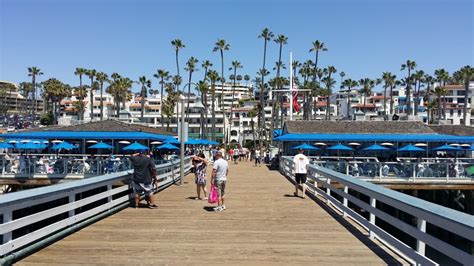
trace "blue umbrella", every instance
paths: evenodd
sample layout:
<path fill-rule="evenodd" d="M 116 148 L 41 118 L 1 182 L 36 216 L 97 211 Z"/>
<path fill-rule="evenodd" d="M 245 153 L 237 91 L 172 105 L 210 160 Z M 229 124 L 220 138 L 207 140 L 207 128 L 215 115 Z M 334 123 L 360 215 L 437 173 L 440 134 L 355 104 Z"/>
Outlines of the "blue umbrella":
<path fill-rule="evenodd" d="M 169 143 L 164 143 L 166 144 L 163 144 L 159 146 L 158 146 L 155 148 L 159 150 L 163 149 L 174 150 L 179 150 L 179 148 Z"/>
<path fill-rule="evenodd" d="M 29 142 L 30 143 L 18 143 L 16 144 L 16 148 L 20 149 L 31 150 L 42 149 L 46 148 L 46 145 L 42 144 L 37 144 Z"/>
<path fill-rule="evenodd" d="M 219 143 L 215 141 L 208 141 L 208 144 L 211 145 L 218 145 Z"/>
<path fill-rule="evenodd" d="M 164 139 L 163 142 L 168 143 L 174 144 L 178 144 L 180 143 L 177 139 L 173 138 L 166 138 L 168 139 Z"/>
<path fill-rule="evenodd" d="M 365 151 L 378 151 L 389 150 L 389 148 L 384 147 L 377 144 L 374 144 L 370 146 L 363 149 Z"/>
<path fill-rule="evenodd" d="M 0 144 L 0 148 L 3 149 L 9 149 L 14 148 L 14 146 L 10 144 L 5 142 L 1 142 Z"/>
<path fill-rule="evenodd" d="M 150 149 L 148 147 L 141 144 L 137 142 L 134 142 L 134 143 L 127 146 L 122 149 L 125 150 L 146 150 Z"/>
<path fill-rule="evenodd" d="M 463 149 L 461 150 L 474 151 L 474 146 L 470 146 L 466 149 Z"/>
<path fill-rule="evenodd" d="M 52 148 L 53 150 L 57 150 L 62 149 L 69 150 L 77 148 L 76 146 L 70 143 L 63 141 L 65 142 L 62 142 L 53 146 Z"/>
<path fill-rule="evenodd" d="M 353 149 L 353 148 L 346 146 L 342 144 L 338 144 L 333 146 L 328 148 L 330 150 L 336 150 L 341 151 L 339 150 L 352 151 Z"/>
<path fill-rule="evenodd" d="M 425 151 L 425 149 L 418 147 L 415 146 L 411 144 L 409 144 L 403 147 L 398 149 L 397 151 L 406 152 L 421 152 Z"/>
<path fill-rule="evenodd" d="M 114 147 L 108 144 L 101 141 L 101 142 L 95 144 L 89 147 L 89 148 L 96 149 L 113 149 Z"/>
<path fill-rule="evenodd" d="M 309 145 L 305 143 L 305 144 L 300 145 L 292 147 L 292 149 L 297 150 L 301 149 L 306 150 L 319 150 L 319 148 Z"/>
<path fill-rule="evenodd" d="M 186 142 L 185 143 L 185 144 L 190 145 L 200 145 L 201 141 L 196 139 L 190 139 Z"/>
<path fill-rule="evenodd" d="M 460 151 L 461 149 L 445 144 L 445 145 L 432 149 L 435 151 Z"/>

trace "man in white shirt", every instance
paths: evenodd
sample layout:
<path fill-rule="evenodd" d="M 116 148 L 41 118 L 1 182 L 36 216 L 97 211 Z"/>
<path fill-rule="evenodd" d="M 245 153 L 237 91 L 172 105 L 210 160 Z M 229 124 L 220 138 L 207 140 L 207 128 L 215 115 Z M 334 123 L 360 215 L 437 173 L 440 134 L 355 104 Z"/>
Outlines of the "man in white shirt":
<path fill-rule="evenodd" d="M 304 150 L 300 149 L 298 154 L 293 158 L 294 166 L 293 170 L 295 175 L 295 191 L 294 195 L 298 198 L 298 192 L 299 184 L 303 185 L 302 186 L 302 197 L 304 200 L 305 196 L 306 185 L 305 185 L 307 177 L 307 169 L 309 164 L 309 160 L 304 154 Z"/>
<path fill-rule="evenodd" d="M 220 152 L 216 152 L 216 161 L 214 162 L 213 169 L 211 176 L 211 185 L 214 185 L 217 191 L 218 197 L 218 206 L 214 208 L 214 211 L 220 212 L 226 209 L 224 201 L 225 197 L 225 192 L 227 177 L 229 172 L 228 163 L 227 161 L 223 159 L 223 154 Z"/>

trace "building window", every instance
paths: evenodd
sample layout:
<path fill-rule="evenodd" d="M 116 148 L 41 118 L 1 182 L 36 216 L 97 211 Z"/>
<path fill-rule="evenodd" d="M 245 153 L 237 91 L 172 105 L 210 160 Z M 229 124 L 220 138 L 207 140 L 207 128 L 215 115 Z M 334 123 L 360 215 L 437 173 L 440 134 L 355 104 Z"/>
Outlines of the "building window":
<path fill-rule="evenodd" d="M 237 126 L 239 126 L 239 122 L 237 121 L 235 122 L 233 122 L 233 126 L 239 127 Z"/>
<path fill-rule="evenodd" d="M 231 132 L 231 136 L 237 136 L 237 131 L 236 130 L 232 130 Z"/>

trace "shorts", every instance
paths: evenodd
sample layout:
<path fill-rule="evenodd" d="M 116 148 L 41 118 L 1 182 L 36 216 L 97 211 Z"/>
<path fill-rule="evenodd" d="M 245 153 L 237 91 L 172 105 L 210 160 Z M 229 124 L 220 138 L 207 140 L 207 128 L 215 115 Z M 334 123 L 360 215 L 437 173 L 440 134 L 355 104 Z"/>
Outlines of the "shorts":
<path fill-rule="evenodd" d="M 220 197 L 224 197 L 225 193 L 226 180 L 215 180 L 214 183 L 215 187 L 217 191 L 218 196 Z"/>
<path fill-rule="evenodd" d="M 138 194 L 142 195 L 143 194 L 148 196 L 152 194 L 152 185 L 151 183 L 149 184 L 132 182 L 132 186 L 134 194 Z"/>
<path fill-rule="evenodd" d="M 295 175 L 295 179 L 297 184 L 302 184 L 306 183 L 307 178 L 307 174 L 297 173 Z"/>
<path fill-rule="evenodd" d="M 235 155 L 233 156 L 234 160 L 235 160 L 239 158 L 239 155 Z"/>

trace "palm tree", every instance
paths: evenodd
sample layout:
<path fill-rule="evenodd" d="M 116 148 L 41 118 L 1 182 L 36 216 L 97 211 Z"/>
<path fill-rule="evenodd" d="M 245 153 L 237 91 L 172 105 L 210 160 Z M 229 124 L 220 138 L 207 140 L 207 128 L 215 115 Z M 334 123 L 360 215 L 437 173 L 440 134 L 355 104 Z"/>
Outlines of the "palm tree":
<path fill-rule="evenodd" d="M 394 79 L 395 79 L 394 75 L 390 72 L 383 72 L 382 77 L 382 79 L 384 83 L 384 105 L 383 110 L 384 116 L 384 120 L 387 120 L 386 104 L 387 94 L 387 89 L 390 88 L 390 99 L 392 99 L 392 94 L 391 96 L 393 85 Z"/>
<path fill-rule="evenodd" d="M 175 51 L 175 57 L 176 61 L 177 73 L 178 77 L 180 75 L 179 66 L 179 51 L 184 48 L 186 47 L 180 39 L 176 39 L 171 41 L 171 45 L 174 47 Z M 179 91 L 179 84 L 178 84 L 176 89 L 178 93 Z"/>
<path fill-rule="evenodd" d="M 103 102 L 103 88 L 104 82 L 106 82 L 108 78 L 108 76 L 106 73 L 102 72 L 98 72 L 96 75 L 96 79 L 100 86 L 100 119 L 102 122 L 103 118 L 103 111 L 104 107 Z"/>
<path fill-rule="evenodd" d="M 209 70 L 208 73 L 208 77 L 211 83 L 210 89 L 211 95 L 211 102 L 212 108 L 211 106 L 212 112 L 211 111 L 212 117 L 212 122 L 211 120 L 212 126 L 211 132 L 212 134 L 212 140 L 216 142 L 216 127 L 215 108 L 215 85 L 216 83 L 219 79 L 219 75 L 217 71 L 213 70 Z"/>
<path fill-rule="evenodd" d="M 289 38 L 284 35 L 278 35 L 274 40 L 279 46 L 279 51 L 278 60 L 276 64 L 276 72 L 277 70 L 276 77 L 276 81 L 277 81 L 275 85 L 277 85 L 278 89 L 282 89 L 278 85 L 280 80 L 279 78 L 281 73 L 280 72 L 281 68 L 285 66 L 284 65 L 281 60 L 282 54 L 283 45 L 285 45 L 288 43 L 288 39 Z M 282 95 L 280 94 L 279 93 L 280 111 L 281 115 L 281 119 L 283 119 L 282 111 L 283 105 Z M 274 93 L 272 93 L 272 115 L 275 115 L 275 106 Z M 274 129 L 274 124 L 275 120 L 272 120 L 271 125 L 272 125 L 271 130 L 272 133 Z"/>
<path fill-rule="evenodd" d="M 261 77 L 260 80 L 260 84 L 257 85 L 260 86 L 260 104 L 261 108 L 259 110 L 258 117 L 259 137 L 263 139 L 263 134 L 265 121 L 264 104 L 264 97 L 266 84 L 262 82 L 262 81 L 264 77 L 265 76 L 269 74 L 269 71 L 266 69 L 261 69 L 256 73 Z"/>
<path fill-rule="evenodd" d="M 60 103 L 63 99 L 71 94 L 72 89 L 69 85 L 65 84 L 55 78 L 51 78 L 43 82 L 44 88 L 43 95 L 44 93 L 44 99 L 52 102 L 52 109 L 51 111 L 53 115 L 54 120 L 54 124 L 57 124 L 58 120 L 58 116 L 60 115 Z"/>
<path fill-rule="evenodd" d="M 239 61 L 235 60 L 231 62 L 232 66 L 229 70 L 233 70 L 232 81 L 233 79 L 232 92 L 232 97 L 230 115 L 230 125 L 232 126 L 233 115 L 233 111 L 235 96 L 235 90 L 237 75 L 237 69 L 241 68 L 243 67 Z"/>
<path fill-rule="evenodd" d="M 253 141 L 254 151 L 256 150 L 256 146 L 255 131 L 254 119 L 256 115 L 256 111 L 254 110 L 250 110 L 252 111 L 249 111 L 248 115 L 251 120 L 250 121 L 251 126 L 252 134 Z"/>
<path fill-rule="evenodd" d="M 297 77 L 297 69 L 301 67 L 302 65 L 299 61 L 295 60 L 293 60 L 292 65 L 293 73 L 293 77 Z"/>
<path fill-rule="evenodd" d="M 169 72 L 163 69 L 159 69 L 156 74 L 153 75 L 154 77 L 158 79 L 161 87 L 160 96 L 160 116 L 162 128 L 164 128 L 164 121 L 163 108 L 164 104 L 163 101 L 163 97 L 165 81 L 167 81 L 169 78 L 170 77 Z"/>
<path fill-rule="evenodd" d="M 76 105 L 75 103 L 74 110 L 75 108 L 79 118 L 80 117 L 83 116 L 85 108 L 85 105 L 84 100 L 87 96 L 87 86 L 78 86 L 80 87 L 73 88 L 73 92 L 77 100 L 78 100 Z"/>
<path fill-rule="evenodd" d="M 175 106 L 176 106 L 178 101 L 179 101 L 179 92 L 174 90 L 175 84 L 171 83 L 166 83 L 165 86 L 167 94 L 167 97 L 163 105 L 163 112 L 165 116 L 166 114 L 167 120 L 167 125 L 166 130 L 170 132 L 170 124 L 171 116 L 173 115 Z"/>
<path fill-rule="evenodd" d="M 224 91 L 224 51 L 228 51 L 230 48 L 230 44 L 229 44 L 223 39 L 218 39 L 215 44 L 214 49 L 213 47 L 213 52 L 215 52 L 219 51 L 220 52 L 221 64 L 221 90 L 220 103 L 224 116 L 223 126 L 224 140 L 224 147 L 226 151 L 227 149 L 227 139 L 226 134 L 225 119 L 226 117 L 223 103 Z"/>
<path fill-rule="evenodd" d="M 330 97 L 332 94 L 332 89 L 334 86 L 336 82 L 335 81 L 331 76 L 332 74 L 337 72 L 336 68 L 333 66 L 328 66 L 327 71 L 327 76 L 324 80 L 323 78 L 323 82 L 325 85 L 325 96 L 327 97 L 326 104 L 326 120 L 330 120 Z"/>
<path fill-rule="evenodd" d="M 244 75 L 243 79 L 245 80 L 246 84 L 247 87 L 248 85 L 249 80 L 250 82 L 250 76 L 248 75 Z"/>
<path fill-rule="evenodd" d="M 206 81 L 207 79 L 207 77 L 208 69 L 212 67 L 214 65 L 208 60 L 206 60 L 202 62 L 201 66 L 204 70 L 204 74 L 203 81 Z"/>
<path fill-rule="evenodd" d="M 139 77 L 139 82 L 141 86 L 141 94 L 140 92 L 141 100 L 140 102 L 141 106 L 140 120 L 145 123 L 144 118 L 145 99 L 147 96 L 147 88 L 151 88 L 151 81 L 144 76 L 140 76 L 142 77 Z"/>
<path fill-rule="evenodd" d="M 343 83 L 343 87 L 347 87 L 347 117 L 350 117 L 350 97 L 351 89 L 357 86 L 358 86 L 358 82 L 354 80 L 350 79 L 345 79 Z"/>
<path fill-rule="evenodd" d="M 444 69 L 437 69 L 439 70 L 435 70 L 435 74 L 437 82 L 439 82 L 441 87 L 445 88 L 446 83 L 450 80 L 450 76 L 448 72 Z M 446 112 L 445 114 L 446 107 L 446 103 L 445 99 L 444 99 L 448 92 L 446 90 L 446 94 L 444 95 L 445 94 L 442 95 L 443 103 L 443 109 L 438 108 L 438 119 L 440 120 L 440 113 L 441 111 L 445 120 L 446 118 Z"/>
<path fill-rule="evenodd" d="M 263 60 L 263 64 L 262 68 L 260 72 L 261 76 L 261 84 L 260 103 L 261 107 L 262 105 L 261 111 L 259 115 L 262 122 L 260 124 L 260 137 L 264 136 L 263 135 L 263 127 L 265 119 L 263 108 L 264 104 L 263 89 L 265 85 L 264 79 L 265 75 L 268 71 L 267 72 L 265 66 L 266 62 L 266 58 L 267 42 L 271 40 L 274 36 L 273 32 L 271 32 L 268 28 L 264 28 L 258 38 L 262 38 L 264 41 Z"/>
<path fill-rule="evenodd" d="M 341 78 L 341 85 L 344 81 L 344 77 L 346 76 L 345 72 L 341 71 L 339 74 L 339 75 Z"/>
<path fill-rule="evenodd" d="M 375 85 L 379 83 L 379 81 L 377 80 L 373 80 L 368 78 L 364 78 L 359 80 L 359 85 L 363 87 L 362 88 L 360 91 L 361 94 L 364 95 L 363 104 L 364 108 L 366 105 L 366 99 L 372 94 L 372 90 L 375 86 Z M 364 111 L 365 113 L 365 108 Z"/>
<path fill-rule="evenodd" d="M 407 70 L 406 85 L 406 98 L 407 110 L 406 108 L 407 115 L 411 115 L 411 94 L 410 96 L 411 88 L 411 83 L 413 82 L 413 78 L 411 74 L 411 71 L 415 69 L 417 66 L 416 62 L 415 61 L 407 60 L 406 63 L 405 63 L 401 65 L 401 69 L 402 71 L 406 69 Z"/>
<path fill-rule="evenodd" d="M 430 102 L 430 96 L 433 94 L 432 87 L 435 81 L 434 77 L 428 74 L 425 74 L 423 78 L 423 82 L 424 82 L 426 86 L 426 90 L 423 96 L 424 106 L 428 109 L 427 114 L 428 115 L 427 122 L 429 125 L 432 121 L 432 113 L 431 115 L 432 110 L 436 107 L 434 103 L 435 102 Z"/>
<path fill-rule="evenodd" d="M 201 98 L 204 108 L 201 112 L 201 138 L 203 139 L 207 139 L 208 137 L 207 133 L 208 109 L 208 105 L 207 94 L 209 91 L 209 86 L 205 80 L 203 80 L 198 82 L 197 87 L 201 95 Z"/>
<path fill-rule="evenodd" d="M 28 106 L 26 99 L 27 99 L 29 95 L 33 92 L 33 84 L 30 82 L 21 82 L 19 85 L 19 90 L 22 96 L 23 95 L 25 98 L 25 102 L 24 100 L 21 108 L 22 110 L 26 110 L 29 109 Z"/>
<path fill-rule="evenodd" d="M 423 81 L 424 77 L 425 74 L 423 70 L 418 70 L 413 74 L 414 88 L 415 92 L 414 95 L 415 99 L 414 106 L 414 114 L 415 116 L 418 115 L 418 108 L 420 101 L 420 92 L 422 85 L 423 87 L 424 79 Z"/>
<path fill-rule="evenodd" d="M 33 96 L 32 98 L 34 103 L 33 104 L 33 114 L 35 114 L 37 109 L 36 94 L 36 77 L 44 74 L 43 73 L 38 67 L 29 67 L 28 70 L 29 74 L 27 75 L 32 77 L 32 82 Z"/>
<path fill-rule="evenodd" d="M 77 76 L 79 76 L 80 85 L 79 88 L 83 88 L 82 80 L 82 76 L 86 74 L 86 69 L 82 68 L 76 68 L 75 72 L 73 73 Z M 79 99 L 80 103 L 81 102 L 78 106 L 79 107 L 84 107 L 83 109 L 79 110 L 78 115 L 78 116 L 80 120 L 84 120 L 84 112 L 85 108 L 83 103 L 83 99 Z"/>
<path fill-rule="evenodd" d="M 436 96 L 437 100 L 437 108 L 438 120 L 438 124 L 440 123 L 441 119 L 442 110 L 441 107 L 441 102 L 442 100 L 448 93 L 447 89 L 443 86 L 438 86 L 434 89 L 433 94 Z"/>
<path fill-rule="evenodd" d="M 197 71 L 196 64 L 199 62 L 197 58 L 192 57 L 187 61 L 185 70 L 189 72 L 188 87 L 188 97 L 186 114 L 186 118 L 189 119 L 189 107 L 190 103 L 189 99 L 191 94 L 191 88 L 192 76 L 193 72 Z"/>
<path fill-rule="evenodd" d="M 328 51 L 328 50 L 324 43 L 319 41 L 320 40 L 317 40 L 312 43 L 312 48 L 308 51 L 311 52 L 315 52 L 314 72 L 313 77 L 313 82 L 317 81 L 316 80 L 317 64 L 318 64 L 319 54 L 320 51 Z"/>
<path fill-rule="evenodd" d="M 94 101 L 93 103 L 94 97 L 94 79 L 97 73 L 95 69 L 90 69 L 92 70 L 86 70 L 86 74 L 89 78 L 91 82 L 90 95 L 90 117 L 91 121 L 93 120 L 94 116 Z"/>
<path fill-rule="evenodd" d="M 474 68 L 468 65 L 462 68 L 454 73 L 453 76 L 455 80 L 459 83 L 464 85 L 464 98 L 463 113 L 463 117 L 464 125 L 468 125 L 471 123 L 468 123 L 467 119 L 467 115 L 468 109 L 467 109 L 469 93 L 469 85 L 470 81 L 474 80 Z"/>

